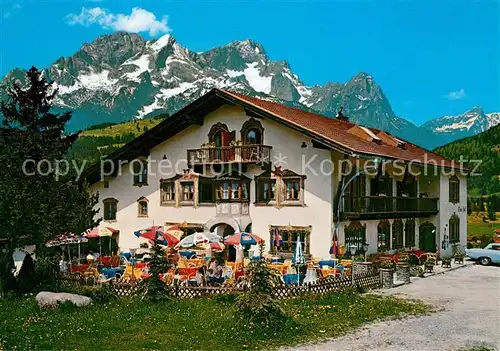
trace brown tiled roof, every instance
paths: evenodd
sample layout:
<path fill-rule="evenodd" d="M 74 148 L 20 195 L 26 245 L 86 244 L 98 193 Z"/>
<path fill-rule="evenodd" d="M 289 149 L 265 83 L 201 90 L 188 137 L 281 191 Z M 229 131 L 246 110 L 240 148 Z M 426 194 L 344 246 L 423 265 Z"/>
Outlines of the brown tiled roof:
<path fill-rule="evenodd" d="M 460 168 L 459 164 L 445 158 L 409 142 L 403 140 L 406 144 L 404 149 L 398 147 L 393 144 L 381 143 L 376 143 L 347 132 L 351 128 L 356 125 L 350 122 L 327 117 L 322 115 L 300 109 L 287 106 L 271 101 L 245 95 L 230 91 L 224 91 L 222 92 L 264 111 L 287 123 L 295 125 L 354 153 L 364 154 L 416 162 L 432 164 L 436 162 L 441 166 L 456 168 Z M 369 128 L 376 133 L 381 130 L 373 128 Z"/>

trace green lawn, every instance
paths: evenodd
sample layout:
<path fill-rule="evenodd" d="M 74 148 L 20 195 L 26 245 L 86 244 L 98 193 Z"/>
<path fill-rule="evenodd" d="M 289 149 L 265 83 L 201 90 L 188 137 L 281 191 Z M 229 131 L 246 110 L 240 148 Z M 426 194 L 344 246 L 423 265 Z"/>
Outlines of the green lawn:
<path fill-rule="evenodd" d="M 119 136 L 130 133 L 132 133 L 138 136 L 144 132 L 144 127 L 151 129 L 162 121 L 159 119 L 143 119 L 134 121 L 121 123 L 111 126 L 105 128 L 88 130 L 81 133 L 80 136 L 92 136 L 96 137 L 103 136 L 113 136 L 111 137 Z"/>
<path fill-rule="evenodd" d="M 338 336 L 352 329 L 380 318 L 397 317 L 412 314 L 422 314 L 428 312 L 428 305 L 373 295 L 361 295 L 344 293 L 320 297 L 307 297 L 282 301 L 285 310 L 294 318 L 278 331 L 260 328 L 249 330 L 239 326 L 233 302 L 229 297 L 176 300 L 153 304 L 142 302 L 138 299 L 123 299 L 79 309 L 70 307 L 51 310 L 40 310 L 33 298 L 20 300 L 0 300 L 0 350 L 141 350 L 145 349 L 168 350 L 227 350 L 264 349 Z"/>
<path fill-rule="evenodd" d="M 486 246 L 489 242 L 493 242 L 494 238 L 494 233 L 495 229 L 500 229 L 500 213 L 497 213 L 497 220 L 486 223 L 482 222 L 482 217 L 487 215 L 484 213 L 475 213 L 468 216 L 467 231 L 467 235 L 469 239 L 475 237 L 482 241 L 479 245 L 478 243 L 477 246 L 482 247 Z"/>

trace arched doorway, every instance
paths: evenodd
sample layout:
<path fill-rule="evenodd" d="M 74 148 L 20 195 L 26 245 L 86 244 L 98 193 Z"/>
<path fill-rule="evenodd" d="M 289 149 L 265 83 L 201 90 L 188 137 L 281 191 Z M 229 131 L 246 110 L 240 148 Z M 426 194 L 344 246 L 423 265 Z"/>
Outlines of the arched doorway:
<path fill-rule="evenodd" d="M 436 252 L 436 229 L 435 225 L 429 222 L 425 222 L 420 226 L 419 231 L 419 246 L 421 250 L 428 252 Z"/>
<path fill-rule="evenodd" d="M 213 225 L 210 229 L 210 231 L 224 238 L 224 239 L 229 236 L 234 234 L 235 232 L 234 228 L 231 226 L 225 223 L 220 223 Z M 226 246 L 223 252 L 223 255 L 226 260 L 230 262 L 234 262 L 236 259 L 236 252 L 235 248 L 231 245 L 226 245 Z"/>

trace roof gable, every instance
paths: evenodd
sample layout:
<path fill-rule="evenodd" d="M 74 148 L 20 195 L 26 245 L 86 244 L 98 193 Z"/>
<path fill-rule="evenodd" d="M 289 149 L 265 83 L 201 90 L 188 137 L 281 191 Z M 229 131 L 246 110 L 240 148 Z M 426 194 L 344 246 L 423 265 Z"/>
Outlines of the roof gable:
<path fill-rule="evenodd" d="M 148 131 L 144 133 L 106 157 L 114 162 L 123 161 L 130 161 L 138 157 L 148 155 L 150 150 L 156 146 L 194 124 L 202 124 L 205 116 L 226 104 L 234 104 L 242 106 L 249 116 L 255 116 L 268 118 L 310 137 L 324 146 L 348 155 L 363 155 L 378 156 L 422 163 L 426 163 L 430 160 L 443 163 L 446 167 L 459 168 L 453 162 L 413 144 L 404 141 L 406 148 L 400 148 L 391 143 L 383 142 L 383 139 L 389 140 L 390 134 L 374 128 L 368 128 L 375 135 L 382 132 L 382 142 L 373 142 L 371 135 L 367 138 L 360 135 L 359 130 L 363 131 L 366 136 L 366 128 L 347 121 L 328 117 L 319 114 L 234 92 L 214 88 L 204 95 L 186 106 Z M 83 177 L 90 183 L 94 183 L 100 180 L 100 165 L 98 164 L 90 168 Z"/>

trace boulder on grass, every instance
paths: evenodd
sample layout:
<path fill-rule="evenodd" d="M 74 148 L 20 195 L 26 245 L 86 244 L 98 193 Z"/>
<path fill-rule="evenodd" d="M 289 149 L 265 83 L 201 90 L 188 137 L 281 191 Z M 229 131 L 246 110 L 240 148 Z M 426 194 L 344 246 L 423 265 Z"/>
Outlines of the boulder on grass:
<path fill-rule="evenodd" d="M 91 298 L 84 296 L 75 294 L 67 293 L 42 292 L 41 292 L 36 295 L 36 301 L 40 307 L 57 307 L 61 303 L 69 301 L 74 305 L 80 307 L 89 305 L 92 301 Z"/>

